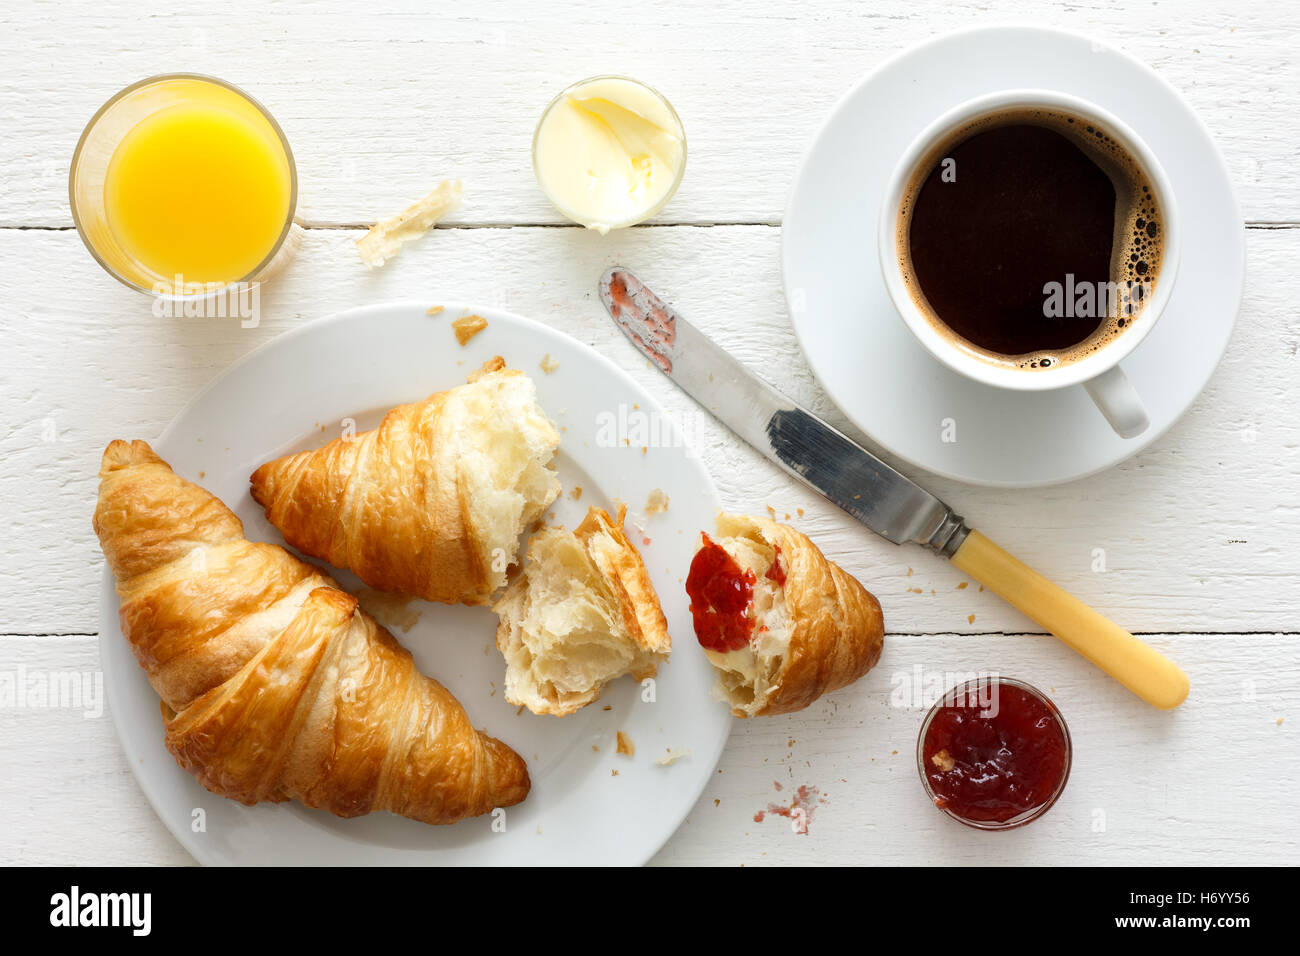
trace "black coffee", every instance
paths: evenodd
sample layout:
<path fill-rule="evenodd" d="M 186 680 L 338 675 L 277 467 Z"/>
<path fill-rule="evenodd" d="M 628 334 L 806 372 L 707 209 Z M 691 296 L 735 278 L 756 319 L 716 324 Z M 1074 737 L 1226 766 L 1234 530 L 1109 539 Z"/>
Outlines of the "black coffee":
<path fill-rule="evenodd" d="M 1028 368 L 1052 368 L 1088 355 L 1128 328 L 1152 291 L 1160 263 L 1161 219 L 1150 185 L 1140 167 L 1114 139 L 1087 120 L 1047 110 L 1019 109 L 983 117 L 958 131 L 930 152 L 907 190 L 899 217 L 900 249 L 907 251 L 902 271 L 915 299 L 937 327 L 996 361 Z"/>

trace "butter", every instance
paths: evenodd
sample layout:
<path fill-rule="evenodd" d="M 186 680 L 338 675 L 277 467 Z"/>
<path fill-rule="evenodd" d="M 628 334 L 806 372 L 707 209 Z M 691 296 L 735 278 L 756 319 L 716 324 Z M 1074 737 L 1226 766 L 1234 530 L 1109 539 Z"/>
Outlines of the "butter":
<path fill-rule="evenodd" d="M 535 136 L 533 152 L 534 166 L 539 185 L 558 210 L 570 219 L 603 234 L 614 228 L 631 225 L 654 215 L 670 199 L 682 177 L 686 155 L 685 139 L 680 121 L 666 99 L 638 81 L 617 77 L 600 77 L 580 82 L 561 93 L 543 115 Z"/>
<path fill-rule="evenodd" d="M 757 677 L 757 659 L 751 648 L 745 647 L 736 650 L 721 652 L 706 648 L 703 649 L 708 659 L 713 666 L 720 670 L 735 672 L 741 676 L 747 684 L 752 684 Z"/>

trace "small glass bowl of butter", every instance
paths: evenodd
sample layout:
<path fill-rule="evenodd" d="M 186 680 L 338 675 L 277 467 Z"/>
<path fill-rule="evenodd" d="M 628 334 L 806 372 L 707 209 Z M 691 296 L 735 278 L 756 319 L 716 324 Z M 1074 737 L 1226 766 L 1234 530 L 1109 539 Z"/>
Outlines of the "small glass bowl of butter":
<path fill-rule="evenodd" d="M 532 152 L 535 175 L 545 195 L 564 217 L 601 233 L 639 223 L 657 214 L 674 195 L 683 177 L 686 161 L 686 140 L 680 119 L 668 100 L 650 86 L 629 78 L 609 75 L 587 78 L 566 88 L 545 108 L 534 135 Z"/>

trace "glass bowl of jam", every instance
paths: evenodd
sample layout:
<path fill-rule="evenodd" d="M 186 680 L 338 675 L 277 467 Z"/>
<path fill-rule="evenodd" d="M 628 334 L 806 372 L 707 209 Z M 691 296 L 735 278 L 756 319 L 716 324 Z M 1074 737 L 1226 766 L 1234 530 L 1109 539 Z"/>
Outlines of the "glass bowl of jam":
<path fill-rule="evenodd" d="M 982 830 L 1003 830 L 1022 826 L 1042 816 L 1057 801 L 1068 780 L 1072 757 L 1070 734 L 1060 711 L 1043 693 L 1025 682 L 989 675 L 953 687 L 929 712 L 922 723 L 917 746 L 918 771 L 928 796 L 942 812 L 965 825 Z"/>

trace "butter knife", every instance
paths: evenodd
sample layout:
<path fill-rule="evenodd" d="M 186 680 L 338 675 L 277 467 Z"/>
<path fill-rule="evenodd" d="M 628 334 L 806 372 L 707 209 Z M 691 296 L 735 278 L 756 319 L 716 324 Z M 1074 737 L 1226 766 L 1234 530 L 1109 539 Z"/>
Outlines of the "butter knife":
<path fill-rule="evenodd" d="M 636 348 L 711 414 L 790 475 L 810 487 L 893 544 L 915 543 L 929 548 L 984 585 L 1153 706 L 1170 710 L 1184 701 L 1190 684 L 1185 673 L 1167 658 L 997 546 L 944 503 L 825 422 L 760 379 L 658 297 L 629 270 L 616 266 L 600 277 L 599 294 L 612 319 Z"/>

